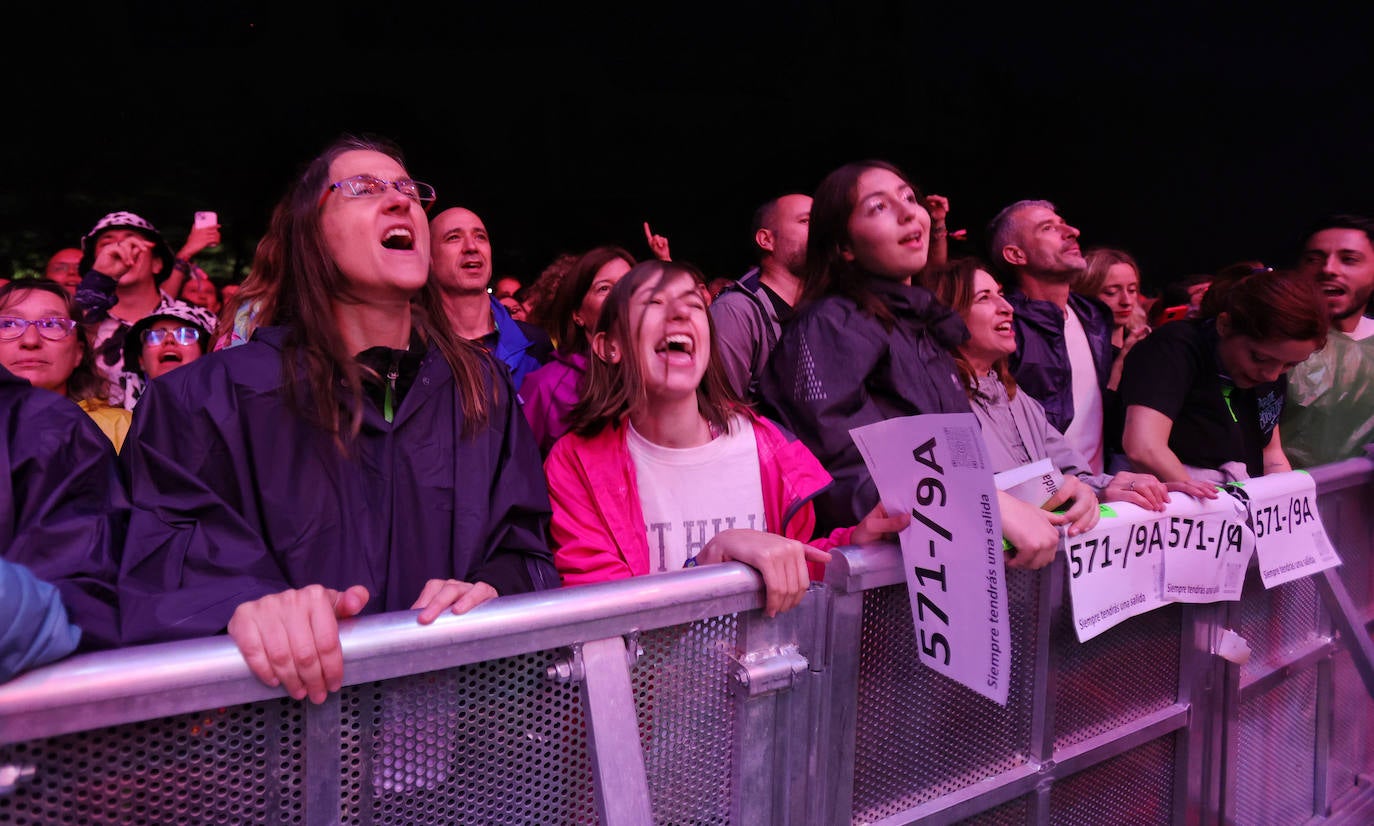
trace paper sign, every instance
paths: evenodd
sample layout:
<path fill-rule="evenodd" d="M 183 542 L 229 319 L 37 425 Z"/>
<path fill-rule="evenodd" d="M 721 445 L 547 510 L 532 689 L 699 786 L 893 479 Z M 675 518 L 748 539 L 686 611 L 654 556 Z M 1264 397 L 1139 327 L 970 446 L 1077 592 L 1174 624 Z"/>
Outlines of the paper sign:
<path fill-rule="evenodd" d="M 1127 619 L 1166 604 L 1162 594 L 1164 555 L 1162 542 L 1154 542 L 1158 529 L 1151 530 L 1159 514 L 1125 503 L 1113 503 L 1102 508 L 1102 517 L 1094 529 L 1067 539 L 1065 544 L 1075 631 L 1080 642 L 1084 642 Z"/>
<path fill-rule="evenodd" d="M 1243 588 L 1245 574 L 1255 549 L 1255 537 L 1246 524 L 1247 513 L 1244 503 L 1220 490 L 1215 500 L 1195 499 L 1179 493 L 1172 493 L 1165 517 L 1157 521 L 1166 555 L 1163 597 L 1169 601 L 1197 603 L 1239 599 Z"/>
<path fill-rule="evenodd" d="M 1245 524 L 1245 505 L 1223 492 L 1214 500 L 1198 500 L 1175 492 L 1163 513 L 1116 501 L 1102 508 L 1103 516 L 1095 529 L 1065 540 L 1075 628 L 1080 643 L 1129 618 L 1171 602 L 1208 602 L 1239 599 L 1248 562 L 1255 548 L 1254 537 Z"/>
<path fill-rule="evenodd" d="M 1325 531 L 1319 514 L 1314 480 L 1306 471 L 1291 471 L 1254 478 L 1228 486 L 1239 496 L 1248 500 L 1262 581 L 1268 588 L 1339 565 L 1341 560 Z"/>
<path fill-rule="evenodd" d="M 923 663 L 1005 707 L 1007 699 L 1012 653 L 1008 622 L 1001 525 L 994 484 L 978 423 L 973 413 L 920 415 L 892 419 L 850 430 L 888 512 L 910 512 L 913 520 L 900 539 L 916 635 Z"/>
<path fill-rule="evenodd" d="M 994 483 L 996 488 L 1038 508 L 1045 504 L 1059 491 L 1063 484 L 1063 474 L 1047 457 L 1024 465 L 994 474 Z"/>

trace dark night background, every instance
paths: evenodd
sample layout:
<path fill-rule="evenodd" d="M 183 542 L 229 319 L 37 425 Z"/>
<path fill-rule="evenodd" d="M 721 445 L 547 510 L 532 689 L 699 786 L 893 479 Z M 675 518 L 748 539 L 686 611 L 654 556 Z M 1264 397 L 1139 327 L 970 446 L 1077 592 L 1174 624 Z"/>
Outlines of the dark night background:
<path fill-rule="evenodd" d="M 748 219 L 758 202 L 785 191 L 810 191 L 827 171 L 847 161 L 879 156 L 901 165 L 925 189 L 951 198 L 950 223 L 981 241 L 981 228 L 1000 207 L 1022 197 L 1049 198 L 1083 232 L 1082 243 L 1119 245 L 1136 254 L 1151 285 L 1249 258 L 1288 264 L 1304 224 L 1325 210 L 1374 211 L 1369 13 L 1309 4 L 1276 12 L 1197 5 L 1099 7 L 1085 14 L 1060 6 L 791 3 L 723 3 L 604 5 L 334 3 L 305 6 L 257 2 L 216 5 L 127 1 L 49 21 L 21 35 L 11 20 L 10 41 L 62 48 L 62 59 L 11 59 L 5 91 L 4 186 L 0 188 L 0 252 L 12 268 L 34 265 L 77 239 L 105 212 L 125 207 L 148 217 L 178 244 L 198 208 L 218 211 L 226 240 L 213 272 L 248 261 L 271 207 L 299 166 L 342 130 L 384 134 L 404 147 L 412 174 L 437 186 L 440 209 L 463 204 L 483 216 L 493 236 L 496 270 L 531 280 L 556 253 L 616 241 L 644 257 L 643 220 L 670 238 L 674 257 L 697 262 L 711 275 L 736 275 L 751 264 Z"/>

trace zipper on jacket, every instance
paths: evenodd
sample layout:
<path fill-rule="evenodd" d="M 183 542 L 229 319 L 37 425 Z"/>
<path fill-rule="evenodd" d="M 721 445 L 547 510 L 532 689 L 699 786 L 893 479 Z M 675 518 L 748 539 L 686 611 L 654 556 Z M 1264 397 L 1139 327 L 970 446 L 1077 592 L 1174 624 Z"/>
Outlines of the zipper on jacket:
<path fill-rule="evenodd" d="M 1238 419 L 1232 406 L 1231 398 L 1232 392 L 1234 388 L 1230 386 L 1223 386 L 1221 391 L 1229 413 L 1233 421 L 1238 423 Z"/>
<path fill-rule="evenodd" d="M 399 374 L 399 361 L 398 357 L 393 357 L 392 364 L 387 374 L 383 410 L 385 420 L 389 423 L 393 423 L 396 385 Z"/>

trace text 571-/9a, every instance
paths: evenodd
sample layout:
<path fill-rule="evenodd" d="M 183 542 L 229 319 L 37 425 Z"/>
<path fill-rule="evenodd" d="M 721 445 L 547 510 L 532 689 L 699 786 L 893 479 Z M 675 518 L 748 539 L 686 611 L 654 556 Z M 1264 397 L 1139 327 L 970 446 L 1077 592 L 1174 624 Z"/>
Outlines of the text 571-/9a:
<path fill-rule="evenodd" d="M 938 560 L 939 552 L 950 550 L 954 539 L 952 532 L 931 516 L 925 509 L 945 507 L 948 499 L 945 486 L 939 477 L 923 477 L 916 485 L 916 498 L 918 507 L 912 509 L 912 518 L 936 535 L 928 541 L 928 549 L 932 562 L 931 567 L 916 566 L 913 573 L 922 589 L 916 595 L 917 623 L 924 624 L 929 616 L 947 628 L 950 624 L 949 616 L 932 597 L 933 588 L 925 589 L 927 581 L 938 583 L 940 595 L 947 591 L 946 565 Z M 951 661 L 950 643 L 945 633 L 929 632 L 922 626 L 919 630 L 921 650 L 927 656 L 940 658 L 945 666 Z M 914 460 L 943 477 L 944 470 L 935 460 L 936 439 L 932 438 L 913 451 Z M 942 541 L 937 546 L 937 538 Z"/>
<path fill-rule="evenodd" d="M 1293 498 L 1286 504 L 1278 504 L 1262 507 L 1255 510 L 1253 516 L 1255 535 L 1260 538 L 1272 533 L 1291 533 L 1294 528 L 1316 519 L 1307 496 Z"/>
<path fill-rule="evenodd" d="M 1243 527 L 1223 519 L 1215 533 L 1208 532 L 1209 523 L 1205 520 L 1186 517 L 1170 517 L 1167 529 L 1158 521 L 1130 526 L 1114 537 L 1110 534 L 1085 539 L 1068 545 L 1068 553 L 1072 567 L 1071 576 L 1075 578 L 1118 565 L 1125 569 L 1131 560 L 1171 548 L 1211 552 L 1216 559 L 1228 551 L 1242 552 Z"/>

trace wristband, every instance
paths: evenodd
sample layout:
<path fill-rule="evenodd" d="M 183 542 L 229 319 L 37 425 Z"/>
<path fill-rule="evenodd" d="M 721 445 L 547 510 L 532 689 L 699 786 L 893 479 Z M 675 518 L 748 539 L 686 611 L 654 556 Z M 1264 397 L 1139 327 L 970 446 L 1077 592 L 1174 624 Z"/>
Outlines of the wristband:
<path fill-rule="evenodd" d="M 178 257 L 174 259 L 173 270 L 180 272 L 184 274 L 189 274 L 190 270 L 190 262 L 186 259 Z"/>

